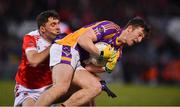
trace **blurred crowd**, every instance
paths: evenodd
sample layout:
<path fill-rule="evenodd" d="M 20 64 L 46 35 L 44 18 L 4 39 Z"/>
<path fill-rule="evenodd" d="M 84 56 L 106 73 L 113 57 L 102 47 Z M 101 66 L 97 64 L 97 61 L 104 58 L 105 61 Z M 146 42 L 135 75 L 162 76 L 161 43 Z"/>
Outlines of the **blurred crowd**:
<path fill-rule="evenodd" d="M 180 33 L 179 35 L 180 27 L 180 1 L 174 0 L 0 0 L 0 65 L 0 79 L 13 79 L 17 69 L 17 67 L 21 57 L 21 49 L 22 39 L 24 35 L 32 30 L 37 29 L 35 19 L 36 15 L 45 10 L 51 9 L 55 10 L 59 13 L 64 29 L 73 31 L 87 24 L 89 24 L 95 21 L 105 20 L 109 20 L 113 21 L 117 23 L 121 26 L 124 26 L 129 19 L 135 16 L 141 16 L 150 24 L 152 29 L 152 33 L 150 37 L 143 42 L 139 44 L 132 47 L 125 47 L 123 51 L 123 56 L 119 64 L 120 68 L 117 69 L 117 72 L 120 72 L 121 76 L 116 76 L 116 78 L 123 78 L 123 81 L 126 82 L 147 83 L 155 85 L 161 83 L 180 84 Z"/>

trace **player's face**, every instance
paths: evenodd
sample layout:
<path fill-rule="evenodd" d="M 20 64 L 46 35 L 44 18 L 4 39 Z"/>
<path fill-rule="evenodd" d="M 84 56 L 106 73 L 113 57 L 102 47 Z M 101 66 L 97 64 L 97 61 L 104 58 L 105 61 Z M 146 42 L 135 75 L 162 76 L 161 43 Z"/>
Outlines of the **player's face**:
<path fill-rule="evenodd" d="M 141 42 L 144 37 L 144 33 L 143 30 L 145 30 L 141 27 L 132 28 L 131 26 L 131 28 L 127 34 L 126 37 L 126 43 L 130 46 L 136 43 L 137 43 Z"/>
<path fill-rule="evenodd" d="M 48 17 L 48 22 L 45 24 L 44 29 L 45 27 L 45 32 L 44 32 L 46 36 L 50 38 L 50 39 L 54 39 L 56 36 L 57 35 L 61 33 L 59 23 L 60 25 L 60 21 L 57 19 L 55 19 L 51 17 L 49 19 Z"/>

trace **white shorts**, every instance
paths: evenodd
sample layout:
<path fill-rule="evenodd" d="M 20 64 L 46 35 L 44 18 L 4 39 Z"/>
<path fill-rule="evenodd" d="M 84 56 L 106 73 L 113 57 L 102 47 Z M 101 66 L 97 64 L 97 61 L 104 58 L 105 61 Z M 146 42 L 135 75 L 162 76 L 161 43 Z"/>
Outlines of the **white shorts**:
<path fill-rule="evenodd" d="M 14 90 L 15 96 L 14 107 L 21 106 L 24 101 L 28 98 L 31 98 L 35 100 L 36 102 L 38 98 L 39 98 L 40 94 L 46 90 L 51 87 L 51 85 L 47 86 L 37 89 L 29 89 L 21 85 L 16 83 L 15 89 Z"/>
<path fill-rule="evenodd" d="M 69 47 L 71 46 L 60 45 L 55 43 L 51 46 L 50 51 L 50 67 L 52 67 L 60 63 L 63 64 L 67 64 L 72 66 L 74 70 L 79 69 L 85 69 L 81 66 L 79 53 L 76 49 Z"/>

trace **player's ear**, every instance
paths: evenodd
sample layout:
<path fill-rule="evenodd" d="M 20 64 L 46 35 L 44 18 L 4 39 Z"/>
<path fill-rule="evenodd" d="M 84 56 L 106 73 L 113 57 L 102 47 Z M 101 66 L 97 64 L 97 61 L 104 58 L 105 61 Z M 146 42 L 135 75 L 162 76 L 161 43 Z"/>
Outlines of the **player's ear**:
<path fill-rule="evenodd" d="M 45 27 L 44 26 L 40 26 L 40 30 L 41 32 L 45 32 Z"/>
<path fill-rule="evenodd" d="M 130 24 L 127 28 L 127 32 L 129 32 L 133 31 L 133 26 L 131 25 Z"/>

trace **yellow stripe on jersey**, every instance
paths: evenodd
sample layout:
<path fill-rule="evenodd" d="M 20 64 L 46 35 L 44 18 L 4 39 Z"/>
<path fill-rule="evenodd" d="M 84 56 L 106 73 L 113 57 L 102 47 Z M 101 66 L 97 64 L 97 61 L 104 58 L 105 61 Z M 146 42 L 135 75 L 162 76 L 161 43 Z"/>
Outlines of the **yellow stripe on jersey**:
<path fill-rule="evenodd" d="M 103 38 L 105 39 L 109 39 L 113 37 L 115 34 L 116 33 L 112 33 L 112 34 L 104 36 Z"/>
<path fill-rule="evenodd" d="M 62 39 L 54 41 L 57 43 L 61 45 L 65 45 L 73 47 L 73 46 L 77 44 L 78 37 L 83 34 L 86 30 L 89 30 L 86 28 L 82 28 L 80 29 L 75 32 L 68 35 Z"/>
<path fill-rule="evenodd" d="M 61 59 L 62 60 L 71 61 L 71 58 L 62 56 Z"/>

